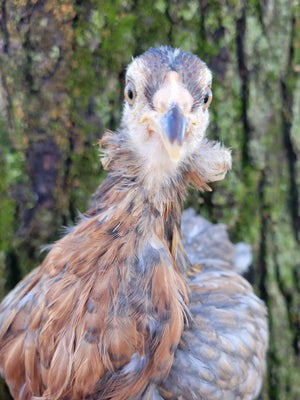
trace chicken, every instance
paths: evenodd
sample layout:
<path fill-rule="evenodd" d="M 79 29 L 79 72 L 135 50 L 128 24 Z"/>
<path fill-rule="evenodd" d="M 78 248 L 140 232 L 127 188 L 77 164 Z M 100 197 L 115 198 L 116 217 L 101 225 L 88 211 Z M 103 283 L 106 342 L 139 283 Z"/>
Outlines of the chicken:
<path fill-rule="evenodd" d="M 223 179 L 231 164 L 230 150 L 204 137 L 210 116 L 208 110 L 212 97 L 212 75 L 205 63 L 190 53 L 168 47 L 150 49 L 132 61 L 127 70 L 124 94 L 125 98 L 121 127 L 118 133 L 107 132 L 101 141 L 103 166 L 108 170 L 107 176 L 94 195 L 92 207 L 64 237 L 54 244 L 41 265 L 28 276 L 3 300 L 0 310 L 0 366 L 14 399 L 88 400 L 231 399 L 254 399 L 259 392 L 263 378 L 268 337 L 265 306 L 253 293 L 251 286 L 235 272 L 223 269 L 218 265 L 203 266 L 190 264 L 183 248 L 180 229 L 181 211 L 189 184 L 201 190 L 210 190 L 207 183 Z"/>

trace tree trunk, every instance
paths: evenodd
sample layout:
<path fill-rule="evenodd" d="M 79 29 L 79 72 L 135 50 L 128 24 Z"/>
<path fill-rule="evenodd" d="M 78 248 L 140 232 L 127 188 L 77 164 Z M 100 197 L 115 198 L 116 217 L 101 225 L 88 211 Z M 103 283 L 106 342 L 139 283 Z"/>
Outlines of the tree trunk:
<path fill-rule="evenodd" d="M 121 114 L 124 71 L 131 58 L 152 46 L 167 44 L 197 53 L 214 71 L 213 99 L 209 136 L 222 141 L 233 150 L 233 169 L 224 181 L 215 186 L 213 192 L 208 194 L 191 193 L 187 202 L 214 222 L 226 222 L 232 240 L 248 242 L 253 246 L 254 260 L 248 278 L 269 307 L 270 346 L 266 379 L 261 400 L 295 400 L 300 398 L 300 196 L 299 192 L 300 172 L 300 11 L 299 2 L 285 0 L 215 1 L 136 0 L 108 2 L 101 0 L 76 1 L 42 0 L 2 0 L 0 11 L 0 244 L 0 293 L 1 297 L 44 258 L 39 248 L 61 236 L 61 226 L 75 223 L 78 209 L 83 212 L 88 206 L 91 195 L 103 176 L 96 144 L 105 128 L 116 129 Z M 9 396 L 3 384 L 0 388 L 0 399 L 7 400 Z"/>

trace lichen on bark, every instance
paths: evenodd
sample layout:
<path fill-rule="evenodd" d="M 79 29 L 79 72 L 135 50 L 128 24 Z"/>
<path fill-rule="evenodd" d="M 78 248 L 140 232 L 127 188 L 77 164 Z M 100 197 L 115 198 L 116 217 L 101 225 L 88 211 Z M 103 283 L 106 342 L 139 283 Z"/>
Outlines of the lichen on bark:
<path fill-rule="evenodd" d="M 98 158 L 97 142 L 106 128 L 116 129 L 121 116 L 124 71 L 131 58 L 152 46 L 167 44 L 196 53 L 208 63 L 214 73 L 213 94 L 209 135 L 232 147 L 233 169 L 224 182 L 216 184 L 212 193 L 202 195 L 192 191 L 187 202 L 213 221 L 227 223 L 232 241 L 244 241 L 253 245 L 254 261 L 248 277 L 268 306 L 271 339 L 266 380 L 261 399 L 280 400 L 300 398 L 299 382 L 300 378 L 300 257 L 299 234 L 300 133 L 299 129 L 300 85 L 300 1 L 276 0 L 226 1 L 118 0 L 113 2 L 70 0 L 3 0 L 0 9 L 0 227 L 0 291 L 1 297 L 23 276 L 43 259 L 39 247 L 58 238 L 61 226 L 75 223 L 78 209 L 83 212 L 89 204 L 91 194 L 104 176 Z M 1 386 L 0 397 L 5 400 L 10 397 Z"/>

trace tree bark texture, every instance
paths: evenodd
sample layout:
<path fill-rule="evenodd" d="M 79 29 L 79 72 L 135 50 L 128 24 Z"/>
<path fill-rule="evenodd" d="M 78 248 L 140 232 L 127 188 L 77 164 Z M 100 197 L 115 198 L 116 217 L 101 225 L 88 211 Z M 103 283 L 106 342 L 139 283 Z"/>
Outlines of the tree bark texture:
<path fill-rule="evenodd" d="M 300 160 L 300 0 L 267 0 L 235 1 L 117 0 L 113 1 L 93 0 L 2 0 L 0 10 L 0 297 L 4 296 L 20 279 L 41 261 L 40 247 L 60 237 L 62 226 L 74 223 L 79 210 L 83 212 L 88 206 L 90 196 L 103 177 L 96 145 L 105 128 L 116 129 L 121 114 L 124 70 L 131 59 L 151 46 L 166 44 L 196 53 L 207 63 L 214 73 L 213 94 L 209 135 L 232 147 L 233 169 L 224 181 L 215 186 L 213 192 L 208 194 L 191 193 L 187 202 L 212 221 L 226 223 L 232 240 L 248 242 L 253 246 L 254 262 L 247 276 L 269 308 L 270 345 L 267 374 L 261 400 L 295 400 L 300 398 Z M 3 384 L 0 388 L 0 399 L 6 400 L 10 398 Z"/>

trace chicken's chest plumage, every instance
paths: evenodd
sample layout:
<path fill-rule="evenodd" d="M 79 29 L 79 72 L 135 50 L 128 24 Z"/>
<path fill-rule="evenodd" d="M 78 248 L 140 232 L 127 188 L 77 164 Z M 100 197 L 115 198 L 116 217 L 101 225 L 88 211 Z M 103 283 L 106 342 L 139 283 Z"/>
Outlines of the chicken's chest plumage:
<path fill-rule="evenodd" d="M 86 215 L 73 231 L 56 243 L 41 266 L 32 276 L 17 287 L 11 295 L 12 301 L 7 300 L 5 312 L 11 322 L 2 326 L 1 337 L 6 343 L 2 358 L 7 372 L 15 362 L 16 355 L 23 368 L 23 376 L 16 377 L 6 373 L 6 378 L 14 387 L 16 392 L 26 392 L 55 399 L 68 398 L 79 399 L 94 393 L 103 393 L 99 398 L 113 398 L 124 399 L 128 397 L 128 392 L 138 393 L 150 379 L 160 380 L 168 374 L 183 328 L 187 297 L 185 285 L 180 275 L 170 248 L 170 233 L 166 234 L 165 229 L 167 214 L 163 215 L 149 203 L 137 205 L 138 199 L 127 198 L 123 192 L 123 197 L 117 194 L 118 208 L 112 201 L 108 208 L 99 202 L 99 210 Z M 25 349 L 16 354 L 16 343 Z"/>

